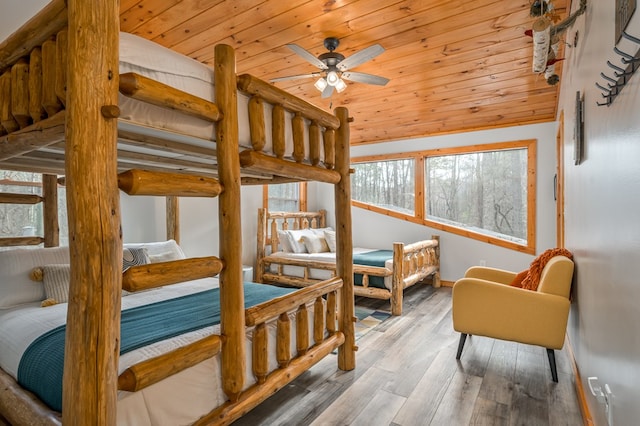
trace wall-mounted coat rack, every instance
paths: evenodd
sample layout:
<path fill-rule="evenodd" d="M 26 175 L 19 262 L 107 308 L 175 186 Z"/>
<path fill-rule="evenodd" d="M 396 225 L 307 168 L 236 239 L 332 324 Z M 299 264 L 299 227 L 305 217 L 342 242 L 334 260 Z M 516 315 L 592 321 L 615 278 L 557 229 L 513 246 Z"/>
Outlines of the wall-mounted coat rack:
<path fill-rule="evenodd" d="M 640 66 L 640 47 L 633 56 L 623 51 L 614 46 L 614 52 L 619 55 L 622 65 L 627 65 L 624 68 L 613 64 L 611 61 L 607 61 L 608 67 L 612 69 L 612 73 L 613 77 L 603 72 L 599 74 L 606 82 L 604 86 L 598 82 L 595 83 L 596 87 L 602 91 L 601 95 L 606 100 L 603 102 L 596 102 L 598 106 L 608 106 L 612 104 L 614 100 Z M 640 46 L 640 39 L 630 35 L 624 31 L 621 36 Z"/>

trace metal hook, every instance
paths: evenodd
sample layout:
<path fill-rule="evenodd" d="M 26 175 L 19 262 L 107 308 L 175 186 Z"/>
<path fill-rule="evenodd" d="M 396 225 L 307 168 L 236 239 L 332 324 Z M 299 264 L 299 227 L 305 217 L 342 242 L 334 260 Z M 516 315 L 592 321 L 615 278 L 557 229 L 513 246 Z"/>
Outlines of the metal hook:
<path fill-rule="evenodd" d="M 595 84 L 597 88 L 598 88 L 604 92 L 608 93 L 610 95 L 605 95 L 603 92 L 602 96 L 606 98 L 611 96 L 611 92 L 610 89 L 606 88 L 598 83 L 597 81 Z"/>
<path fill-rule="evenodd" d="M 614 47 L 614 52 L 621 56 L 621 62 L 624 64 L 629 64 L 633 63 L 640 62 L 640 58 L 637 58 L 622 51 L 616 47 Z"/>
<path fill-rule="evenodd" d="M 610 88 L 612 88 L 619 85 L 617 80 L 613 79 L 614 78 L 609 77 L 602 72 L 600 74 L 602 78 L 606 79 L 606 80 L 611 82 L 614 83 L 614 86 L 611 86 L 609 85 Z"/>
<path fill-rule="evenodd" d="M 637 38 L 626 33 L 626 31 L 623 31 L 622 34 L 622 36 L 633 42 L 637 44 L 640 44 L 640 39 Z"/>
<path fill-rule="evenodd" d="M 609 100 L 605 103 L 596 102 L 597 106 L 609 106 L 611 102 Z"/>

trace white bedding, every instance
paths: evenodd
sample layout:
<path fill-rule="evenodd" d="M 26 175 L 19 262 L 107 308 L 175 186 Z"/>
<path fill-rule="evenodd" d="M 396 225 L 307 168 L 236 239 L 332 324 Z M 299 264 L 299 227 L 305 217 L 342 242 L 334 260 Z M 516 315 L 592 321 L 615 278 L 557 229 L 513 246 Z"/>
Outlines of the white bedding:
<path fill-rule="evenodd" d="M 220 370 L 219 355 L 138 392 L 132 393 L 120 391 L 118 406 L 118 424 L 139 426 L 144 425 L 174 425 L 191 423 L 225 401 L 226 397 L 220 386 Z M 43 308 L 37 302 L 9 309 L 0 311 L 0 367 L 16 379 L 20 358 L 31 342 L 44 332 L 63 324 L 66 319 L 66 303 Z M 188 282 L 132 294 L 122 298 L 122 310 L 133 307 L 200 291 L 217 286 L 217 279 L 212 278 Z M 214 326 L 165 340 L 130 352 L 120 357 L 119 373 L 134 364 L 219 331 L 219 326 Z M 251 369 L 251 331 L 247 335 L 246 388 L 255 382 Z M 275 324 L 270 324 L 269 329 L 270 370 L 275 369 L 277 365 L 275 354 Z M 292 326 L 292 357 L 295 349 L 295 327 Z M 312 335 L 312 305 L 309 310 L 310 337 Z M 295 322 L 295 314 L 291 313 L 290 318 Z"/>
<path fill-rule="evenodd" d="M 293 259 L 305 261 L 318 261 L 335 263 L 335 252 L 307 253 L 277 252 L 270 255 L 278 258 Z M 302 278 L 305 277 L 304 273 L 306 268 L 301 266 L 287 265 L 282 266 L 282 273 L 289 276 Z M 309 278 L 313 279 L 324 280 L 331 278 L 333 274 L 330 270 L 310 268 L 309 273 Z M 353 248 L 353 254 L 364 253 L 378 250 L 379 249 L 361 248 Z M 384 278 L 384 284 L 387 289 L 391 290 L 392 286 L 392 277 L 388 276 Z M 279 273 L 280 265 L 271 263 L 269 270 L 275 274 Z M 390 259 L 385 262 L 385 267 L 391 271 L 393 266 L 393 260 Z"/>
<path fill-rule="evenodd" d="M 208 100 L 214 101 L 213 68 L 148 40 L 129 33 L 120 33 L 120 73 L 134 72 Z M 119 104 L 121 111 L 119 127 L 139 125 L 148 127 L 164 129 L 184 135 L 205 139 L 208 146 L 215 147 L 210 141 L 215 139 L 215 129 L 212 123 L 166 108 L 155 106 L 120 95 Z M 248 115 L 248 103 L 249 99 L 246 95 L 238 93 L 239 139 L 241 147 L 251 148 Z M 265 102 L 266 145 L 265 151 L 271 150 L 271 107 Z M 289 156 L 293 149 L 291 122 L 292 115 L 287 112 L 287 123 L 285 127 L 286 152 L 285 156 Z M 140 148 L 120 144 L 119 147 L 138 152 Z M 309 152 L 308 147 L 308 132 L 305 132 L 305 152 Z M 170 156 L 194 160 L 194 159 L 174 154 Z"/>

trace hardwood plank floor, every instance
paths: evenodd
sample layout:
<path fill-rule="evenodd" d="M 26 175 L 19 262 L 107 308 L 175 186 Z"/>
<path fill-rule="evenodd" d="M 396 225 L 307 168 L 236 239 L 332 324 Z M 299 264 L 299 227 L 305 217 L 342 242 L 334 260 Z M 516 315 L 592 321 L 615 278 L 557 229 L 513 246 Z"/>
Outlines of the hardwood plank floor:
<path fill-rule="evenodd" d="M 468 337 L 461 361 L 454 359 L 460 334 L 453 331 L 451 317 L 451 288 L 434 289 L 428 285 L 417 285 L 405 291 L 404 316 L 387 319 L 356 342 L 358 346 L 356 369 L 348 372 L 338 370 L 336 356 L 329 356 L 236 422 L 234 426 L 253 425 L 361 425 L 365 426 L 466 425 L 570 425 L 583 425 L 567 350 L 556 351 L 559 384 L 552 381 L 544 348 L 474 336 Z M 389 310 L 389 302 L 358 298 L 356 304 L 382 310 Z"/>

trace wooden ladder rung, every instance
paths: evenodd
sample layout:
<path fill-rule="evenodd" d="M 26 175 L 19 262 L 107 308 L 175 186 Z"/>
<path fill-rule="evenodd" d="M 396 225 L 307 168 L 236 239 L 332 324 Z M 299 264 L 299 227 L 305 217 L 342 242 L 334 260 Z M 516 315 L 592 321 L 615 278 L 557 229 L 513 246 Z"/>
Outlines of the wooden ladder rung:
<path fill-rule="evenodd" d="M 134 365 L 125 370 L 118 378 L 118 389 L 126 391 L 133 392 L 143 389 L 161 380 L 186 369 L 218 354 L 221 347 L 221 338 L 217 335 L 212 335 L 176 349 L 172 351 L 144 361 Z"/>
<path fill-rule="evenodd" d="M 7 193 L 0 193 L 0 203 L 9 204 L 36 204 L 41 202 L 45 199 L 41 196 L 33 194 Z"/>
<path fill-rule="evenodd" d="M 122 288 L 127 291 L 138 291 L 193 280 L 214 276 L 220 273 L 223 268 L 223 262 L 218 258 L 214 256 L 202 257 L 154 263 L 131 267 L 124 272 L 122 282 Z"/>
<path fill-rule="evenodd" d="M 223 188 L 217 179 L 207 177 L 177 173 L 165 172 L 160 172 L 133 169 L 118 174 L 118 185 L 121 190 L 130 195 L 176 196 L 193 197 L 216 197 L 221 193 Z"/>

